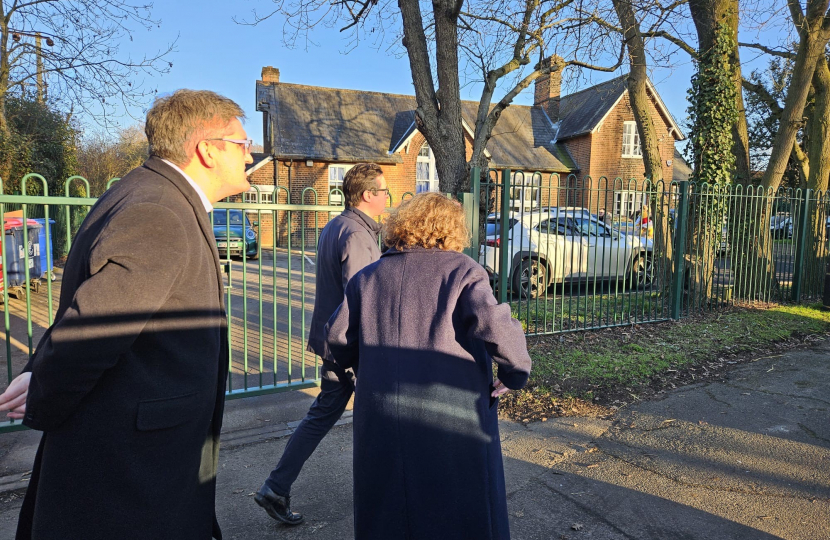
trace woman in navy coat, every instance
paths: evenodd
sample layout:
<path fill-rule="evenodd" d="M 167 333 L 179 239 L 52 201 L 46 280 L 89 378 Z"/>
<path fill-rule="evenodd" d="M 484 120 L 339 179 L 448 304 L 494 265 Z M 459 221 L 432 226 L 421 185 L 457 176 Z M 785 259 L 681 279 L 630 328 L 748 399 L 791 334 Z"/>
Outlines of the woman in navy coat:
<path fill-rule="evenodd" d="M 496 304 L 485 269 L 461 252 L 469 237 L 460 205 L 435 193 L 418 195 L 400 206 L 386 222 L 386 244 L 391 248 L 375 263 L 369 265 L 350 280 L 343 303 L 329 320 L 328 344 L 337 363 L 358 373 L 354 413 L 354 485 L 355 539 L 360 540 L 509 539 L 509 530 L 503 468 L 497 418 L 498 394 L 525 386 L 531 365 L 521 324 L 511 317 L 510 307 Z M 493 361 L 498 366 L 497 380 L 493 381 Z"/>

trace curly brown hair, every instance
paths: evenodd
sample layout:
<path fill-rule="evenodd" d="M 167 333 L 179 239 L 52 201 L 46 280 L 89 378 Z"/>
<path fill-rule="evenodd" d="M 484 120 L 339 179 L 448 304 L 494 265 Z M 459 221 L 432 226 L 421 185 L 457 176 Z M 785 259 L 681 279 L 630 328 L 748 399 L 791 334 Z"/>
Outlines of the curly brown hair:
<path fill-rule="evenodd" d="M 384 223 L 385 235 L 384 241 L 387 246 L 399 249 L 414 247 L 435 248 L 460 252 L 469 245 L 470 236 L 463 209 L 459 203 L 438 193 L 421 193 L 404 202 L 397 208 L 392 211 Z"/>

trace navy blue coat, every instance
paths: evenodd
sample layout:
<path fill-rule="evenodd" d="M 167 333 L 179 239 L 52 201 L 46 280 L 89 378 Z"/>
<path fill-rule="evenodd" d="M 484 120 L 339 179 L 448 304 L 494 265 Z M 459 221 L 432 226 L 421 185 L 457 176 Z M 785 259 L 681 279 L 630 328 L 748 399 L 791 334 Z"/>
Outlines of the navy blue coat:
<path fill-rule="evenodd" d="M 358 373 L 354 413 L 354 487 L 355 533 L 356 540 L 509 539 L 509 532 L 503 468 L 497 418 L 497 400 L 491 398 L 494 360 L 498 367 L 498 376 L 508 388 L 519 389 L 526 384 L 531 364 L 522 327 L 511 315 L 509 306 L 496 304 L 484 269 L 467 256 L 453 251 L 416 249 L 403 251 L 391 250 L 353 277 L 347 286 L 345 300 L 329 321 L 328 343 L 335 361 L 345 368 L 354 367 Z"/>

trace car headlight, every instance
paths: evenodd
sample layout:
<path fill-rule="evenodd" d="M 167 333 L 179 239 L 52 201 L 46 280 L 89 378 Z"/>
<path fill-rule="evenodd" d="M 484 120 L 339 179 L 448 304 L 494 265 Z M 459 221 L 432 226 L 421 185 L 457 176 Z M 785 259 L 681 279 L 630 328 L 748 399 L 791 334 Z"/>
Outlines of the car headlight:
<path fill-rule="evenodd" d="M 249 240 L 253 240 L 257 237 L 256 236 L 255 232 L 251 229 L 247 229 L 246 234 L 246 238 Z"/>

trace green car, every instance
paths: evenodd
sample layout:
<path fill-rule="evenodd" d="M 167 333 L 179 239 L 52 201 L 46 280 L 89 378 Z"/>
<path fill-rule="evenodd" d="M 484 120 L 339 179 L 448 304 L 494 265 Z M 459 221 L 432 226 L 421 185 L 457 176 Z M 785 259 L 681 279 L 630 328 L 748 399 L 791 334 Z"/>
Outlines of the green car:
<path fill-rule="evenodd" d="M 246 259 L 258 259 L 258 248 L 257 235 L 253 228 L 258 222 L 252 224 L 243 210 L 235 209 L 216 209 L 211 215 L 214 233 L 220 257 L 229 258 L 234 256 L 243 258 L 243 248 Z"/>

